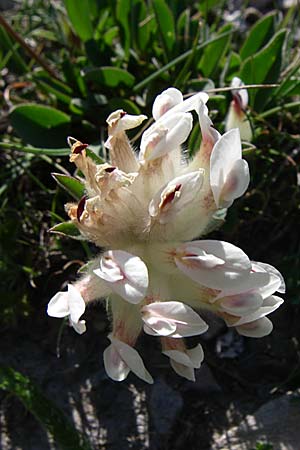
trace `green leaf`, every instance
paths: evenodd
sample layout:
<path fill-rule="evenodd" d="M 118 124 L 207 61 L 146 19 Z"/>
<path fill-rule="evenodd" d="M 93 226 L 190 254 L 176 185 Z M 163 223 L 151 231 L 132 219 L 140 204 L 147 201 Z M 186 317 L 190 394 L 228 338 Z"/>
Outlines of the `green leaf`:
<path fill-rule="evenodd" d="M 117 4 L 112 6 L 115 10 L 116 18 L 120 25 L 120 34 L 122 46 L 124 50 L 126 56 L 128 58 L 131 41 L 131 34 L 129 25 L 130 21 L 129 22 L 129 17 L 131 6 L 131 2 L 127 0 L 117 0 Z"/>
<path fill-rule="evenodd" d="M 53 438 L 54 442 L 59 445 L 60 450 L 91 450 L 90 446 L 83 435 L 73 427 L 71 423 L 65 416 L 61 410 L 48 398 L 44 395 L 39 387 L 28 378 L 11 368 L 0 366 L 0 389 L 8 392 L 18 397 L 28 411 L 29 410 Z"/>
<path fill-rule="evenodd" d="M 275 17 L 277 16 L 277 12 L 275 11 L 264 16 L 254 24 L 250 31 L 248 36 L 245 41 L 239 53 L 243 60 L 250 56 L 255 54 L 271 37 L 273 32 L 274 26 Z"/>
<path fill-rule="evenodd" d="M 93 35 L 93 26 L 90 15 L 89 4 L 87 1 L 77 0 L 63 0 L 66 7 L 69 18 L 71 22 L 73 28 L 76 33 L 80 38 L 84 42 L 92 39 Z"/>
<path fill-rule="evenodd" d="M 152 0 L 152 4 L 158 26 L 159 31 L 161 36 L 164 48 L 167 54 L 171 54 L 175 41 L 175 27 L 174 18 L 171 10 L 165 0 Z"/>
<path fill-rule="evenodd" d="M 67 175 L 55 173 L 51 173 L 53 177 L 59 185 L 73 196 L 76 200 L 80 200 L 84 194 L 85 192 L 85 187 L 83 183 L 79 180 L 73 177 Z"/>
<path fill-rule="evenodd" d="M 78 240 L 85 240 L 76 226 L 72 221 L 66 221 L 68 222 L 63 222 L 56 225 L 52 227 L 49 231 L 60 235 L 69 237 Z"/>
<path fill-rule="evenodd" d="M 96 164 L 101 164 L 105 163 L 105 160 L 99 156 L 93 151 L 89 148 L 86 148 L 86 155 L 92 159 Z"/>
<path fill-rule="evenodd" d="M 15 143 L 0 142 L 0 148 L 2 148 L 10 150 L 14 150 L 26 153 L 40 155 L 45 155 L 55 157 L 61 156 L 65 156 L 70 154 L 70 149 L 68 148 L 57 148 L 53 149 L 47 148 L 41 148 L 25 146 L 21 144 Z"/>
<path fill-rule="evenodd" d="M 35 146 L 41 146 L 46 147 L 50 146 L 55 147 L 63 146 L 69 133 L 70 117 L 66 114 L 52 107 L 28 103 L 14 107 L 9 114 L 10 121 L 14 129 L 23 140 Z"/>
<path fill-rule="evenodd" d="M 286 30 L 280 30 L 265 47 L 253 56 L 248 57 L 243 64 L 239 76 L 245 84 L 265 84 L 278 82 L 281 67 L 282 55 L 282 49 L 286 34 Z M 257 111 L 261 111 L 267 102 L 269 97 L 272 93 L 273 89 L 254 89 L 250 91 L 250 105 Z"/>
<path fill-rule="evenodd" d="M 111 88 L 117 87 L 121 85 L 124 85 L 128 87 L 132 87 L 135 81 L 135 77 L 131 74 L 125 70 L 115 67 L 111 67 L 107 66 L 105 67 L 90 69 L 84 72 L 83 75 L 86 81 L 91 81 L 103 87 L 104 86 Z"/>
<path fill-rule="evenodd" d="M 208 45 L 205 49 L 199 63 L 198 67 L 199 69 L 205 77 L 211 77 L 220 64 L 220 61 L 226 53 L 231 40 L 231 34 L 224 36 L 220 39 Z M 228 31 L 232 31 L 232 25 L 229 24 L 222 27 L 218 35 Z"/>

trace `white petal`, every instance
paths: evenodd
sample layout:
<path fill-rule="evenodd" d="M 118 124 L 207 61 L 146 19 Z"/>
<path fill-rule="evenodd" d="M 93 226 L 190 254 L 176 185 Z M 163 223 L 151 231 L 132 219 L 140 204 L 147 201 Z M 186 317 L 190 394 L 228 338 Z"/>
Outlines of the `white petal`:
<path fill-rule="evenodd" d="M 151 217 L 158 217 L 161 224 L 169 223 L 179 213 L 183 213 L 183 209 L 189 206 L 200 190 L 202 186 L 204 177 L 204 172 L 201 168 L 200 170 L 177 177 L 172 180 L 164 186 L 158 191 L 150 202 L 148 210 Z"/>
<path fill-rule="evenodd" d="M 221 197 L 222 207 L 229 207 L 237 197 L 238 198 L 243 195 L 249 185 L 250 177 L 248 164 L 245 160 L 241 159 L 236 161 L 235 162 L 227 177 L 222 189 L 221 193 Z"/>
<path fill-rule="evenodd" d="M 260 262 L 256 262 L 252 261 L 252 267 L 254 271 L 258 271 L 263 270 L 270 274 L 273 274 L 280 279 L 280 283 L 278 286 L 278 280 L 276 283 L 277 287 L 276 288 L 272 293 L 276 291 L 280 292 L 281 293 L 285 293 L 286 291 L 286 287 L 284 279 L 282 275 L 276 268 L 269 264 Z M 275 280 L 273 277 L 272 280 L 274 283 L 274 288 L 275 286 Z"/>
<path fill-rule="evenodd" d="M 198 113 L 201 130 L 202 136 L 202 140 L 205 142 L 210 141 L 211 145 L 214 145 L 221 136 L 219 132 L 213 127 L 213 124 L 211 120 L 208 115 L 208 110 L 207 106 L 203 103 L 201 103 L 200 106 Z"/>
<path fill-rule="evenodd" d="M 194 368 L 190 367 L 188 367 L 175 361 L 172 359 L 171 358 L 170 363 L 175 372 L 179 375 L 191 381 L 195 382 L 195 379 Z"/>
<path fill-rule="evenodd" d="M 162 353 L 172 359 L 176 362 L 180 364 L 184 365 L 188 367 L 194 367 L 193 363 L 189 357 L 188 354 L 182 351 L 176 350 L 166 350 L 162 352 Z"/>
<path fill-rule="evenodd" d="M 148 383 L 152 384 L 153 380 L 151 376 L 145 367 L 141 357 L 136 350 L 127 344 L 118 340 L 118 339 L 111 337 L 111 340 L 113 345 L 117 351 L 119 355 L 129 368 L 134 374 Z"/>
<path fill-rule="evenodd" d="M 233 315 L 241 316 L 252 312 L 258 309 L 263 303 L 263 297 L 259 293 L 253 292 L 246 293 L 242 293 L 237 295 L 226 297 L 220 302 L 221 309 L 226 312 L 227 312 Z"/>
<path fill-rule="evenodd" d="M 192 308 L 180 302 L 172 301 L 167 302 L 157 302 L 144 306 L 141 311 L 142 313 L 142 318 L 147 327 L 143 328 L 147 332 L 148 327 L 154 331 L 158 335 L 168 335 L 174 338 L 178 338 L 186 336 L 191 336 L 201 334 L 207 331 L 208 326 Z"/>
<path fill-rule="evenodd" d="M 233 96 L 237 96 L 242 110 L 244 110 L 247 108 L 248 104 L 248 93 L 247 89 L 240 89 L 238 90 L 232 90 L 232 92 Z M 232 78 L 231 87 L 235 87 L 237 88 L 243 86 L 244 86 L 244 84 L 242 80 L 237 77 Z"/>
<path fill-rule="evenodd" d="M 83 334 L 86 330 L 86 324 L 85 320 L 81 320 L 77 322 L 74 322 L 70 319 L 69 318 L 70 324 L 78 334 Z"/>
<path fill-rule="evenodd" d="M 78 323 L 79 319 L 83 314 L 85 311 L 85 303 L 80 293 L 73 285 L 69 284 L 68 285 L 68 299 L 69 303 L 70 319 L 72 323 Z"/>
<path fill-rule="evenodd" d="M 204 358 L 204 354 L 202 346 L 199 343 L 197 346 L 191 349 L 188 349 L 187 352 L 188 355 L 193 364 L 193 367 L 196 368 L 200 368 L 202 361 L 203 363 Z"/>
<path fill-rule="evenodd" d="M 188 367 L 196 368 L 200 368 L 202 362 L 204 358 L 204 355 L 202 347 L 199 343 L 197 346 L 191 349 L 185 351 L 185 352 L 177 350 L 166 350 L 162 352 L 164 354 L 178 363 L 184 365 Z"/>
<path fill-rule="evenodd" d="M 114 135 L 122 131 L 125 131 L 134 128 L 138 126 L 146 119 L 147 119 L 147 116 L 143 115 L 131 115 L 120 109 L 110 114 L 106 121 L 110 127 L 113 127 L 113 135 Z"/>
<path fill-rule="evenodd" d="M 238 332 L 238 333 L 244 336 L 258 338 L 263 337 L 270 334 L 271 333 L 273 329 L 273 324 L 268 318 L 264 317 L 255 321 L 235 327 Z"/>
<path fill-rule="evenodd" d="M 59 292 L 53 296 L 48 305 L 47 310 L 47 314 L 52 317 L 55 317 L 60 318 L 65 317 L 69 315 L 69 311 L 68 292 Z"/>
<path fill-rule="evenodd" d="M 190 278 L 201 285 L 215 289 L 226 290 L 226 288 L 232 289 L 239 286 L 241 282 L 248 278 L 251 266 L 250 261 L 246 254 L 239 248 L 229 243 L 223 241 L 205 240 L 188 242 L 177 249 L 176 250 L 175 262 L 178 268 Z"/>
<path fill-rule="evenodd" d="M 153 104 L 152 113 L 154 120 L 157 120 L 164 114 L 169 110 L 179 103 L 183 102 L 183 96 L 181 92 L 177 89 L 172 87 L 164 91 L 159 95 L 156 98 Z"/>
<path fill-rule="evenodd" d="M 200 92 L 186 99 L 182 102 L 179 103 L 172 108 L 163 115 L 161 119 L 157 120 L 160 121 L 164 119 L 165 119 L 170 115 L 179 112 L 183 112 L 194 111 L 198 112 L 200 107 L 201 103 L 207 103 L 207 102 L 209 98 L 208 94 L 204 93 L 205 92 Z"/>
<path fill-rule="evenodd" d="M 175 114 L 169 115 L 166 119 L 162 119 L 158 122 L 154 123 L 150 128 L 143 133 L 141 141 L 141 150 L 139 156 L 140 160 L 145 160 L 149 161 L 163 156 L 172 151 L 177 149 L 187 138 L 191 131 L 192 127 L 192 115 L 189 113 L 182 113 L 180 112 Z"/>
<path fill-rule="evenodd" d="M 247 188 L 249 181 L 249 172 L 247 168 L 248 166 L 246 162 L 242 163 L 237 163 L 242 157 L 241 144 L 239 130 L 237 129 L 233 129 L 224 134 L 215 144 L 211 154 L 210 163 L 210 183 L 216 205 L 220 208 L 225 207 L 236 198 L 235 195 L 238 195 Z"/>
<path fill-rule="evenodd" d="M 143 261 L 138 257 L 124 251 L 118 250 L 114 250 L 103 253 L 101 261 L 104 261 L 102 265 L 100 261 L 100 269 L 93 270 L 95 274 L 105 280 L 113 291 L 129 302 L 135 304 L 140 302 L 145 297 L 148 286 L 148 272 L 147 267 Z"/>
<path fill-rule="evenodd" d="M 221 298 L 226 297 L 233 295 L 237 295 L 242 293 L 246 293 L 250 291 L 254 291 L 260 294 L 265 299 L 264 292 L 264 287 L 270 283 L 270 279 L 271 275 L 265 272 L 255 273 L 257 272 L 250 272 L 247 277 L 240 280 L 240 282 L 235 285 L 230 285 L 223 289 L 221 293 L 217 295 L 213 302 Z"/>
<path fill-rule="evenodd" d="M 263 301 L 263 305 L 257 310 L 247 315 L 241 317 L 234 325 L 235 326 L 243 325 L 243 324 L 252 322 L 257 320 L 271 313 L 277 309 L 283 302 L 283 299 L 279 297 L 275 296 L 270 296 L 270 297 L 266 299 Z"/>
<path fill-rule="evenodd" d="M 122 381 L 126 378 L 130 371 L 129 367 L 127 365 L 121 357 L 113 344 L 110 344 L 104 351 L 103 356 L 105 369 L 107 373 L 110 378 L 116 381 Z"/>

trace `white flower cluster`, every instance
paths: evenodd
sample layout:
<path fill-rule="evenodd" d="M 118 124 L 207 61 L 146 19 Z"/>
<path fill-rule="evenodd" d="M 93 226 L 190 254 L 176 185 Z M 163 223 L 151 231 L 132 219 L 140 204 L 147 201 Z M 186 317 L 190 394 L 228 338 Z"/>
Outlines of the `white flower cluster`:
<path fill-rule="evenodd" d="M 85 332 L 85 321 L 80 319 L 87 303 L 101 299 L 107 299 L 113 328 L 109 336 L 110 344 L 104 352 L 104 364 L 108 375 L 114 380 L 123 381 L 130 371 L 149 383 L 154 382 L 134 346 L 141 331 L 161 339 L 162 353 L 168 357 L 173 368 L 178 374 L 190 380 L 195 380 L 194 370 L 200 367 L 204 355 L 200 344 L 193 348 L 186 348 L 184 338 L 205 333 L 209 327 L 195 310 L 209 310 L 221 317 L 244 336 L 261 337 L 271 333 L 273 323 L 266 317 L 284 301 L 273 293 L 284 292 L 284 282 L 280 273 L 270 265 L 251 261 L 242 250 L 227 242 L 214 240 L 195 240 L 219 224 L 220 211 L 224 211 L 247 190 L 249 179 L 248 163 L 243 160 L 239 130 L 233 129 L 221 135 L 213 128 L 206 105 L 208 97 L 205 93 L 199 93 L 185 100 L 179 90 L 170 87 L 156 98 L 153 107 L 153 123 L 142 135 L 139 156 L 133 151 L 125 132 L 141 124 L 147 117 L 130 115 L 119 109 L 107 118 L 109 136 L 106 145 L 110 152 L 110 163 L 97 165 L 87 154 L 85 145 L 78 141 L 73 143 L 71 158 L 85 178 L 86 196 L 77 204 L 66 204 L 67 214 L 85 238 L 106 249 L 91 265 L 84 276 L 68 288 L 68 292 L 58 292 L 48 304 L 48 315 L 55 317 L 69 317 L 70 323 L 79 334 Z M 202 135 L 201 148 L 190 162 L 182 153 L 181 146 L 187 139 L 193 127 L 192 110 L 198 114 Z"/>

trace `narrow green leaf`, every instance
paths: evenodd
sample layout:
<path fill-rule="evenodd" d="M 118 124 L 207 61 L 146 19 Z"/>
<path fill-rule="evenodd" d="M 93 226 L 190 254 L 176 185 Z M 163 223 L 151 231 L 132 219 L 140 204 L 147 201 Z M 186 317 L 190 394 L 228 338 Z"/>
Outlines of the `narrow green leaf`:
<path fill-rule="evenodd" d="M 149 85 L 149 83 L 166 73 L 170 69 L 186 60 L 190 56 L 194 49 L 190 49 L 172 60 L 168 63 L 144 79 L 133 87 L 133 92 L 137 92 Z M 197 46 L 197 50 L 204 48 L 211 43 L 217 41 L 221 39 L 227 35 L 232 34 L 232 29 L 220 35 L 210 39 L 202 43 Z"/>
<path fill-rule="evenodd" d="M 105 67 L 90 69 L 84 72 L 83 75 L 86 81 L 92 81 L 97 84 L 103 87 L 104 86 L 111 88 L 118 87 L 116 86 L 124 85 L 128 87 L 132 87 L 135 81 L 135 77 L 131 74 L 125 70 L 115 67 L 110 67 Z"/>
<path fill-rule="evenodd" d="M 85 189 L 84 184 L 79 180 L 73 177 L 67 175 L 55 173 L 52 173 L 52 176 L 60 186 L 72 195 L 76 200 L 80 200 L 83 195 L 84 195 Z"/>
<path fill-rule="evenodd" d="M 41 424 L 50 434 L 62 450 L 91 450 L 91 447 L 82 434 L 74 428 L 70 422 L 59 408 L 48 398 L 44 395 L 39 387 L 28 378 L 11 368 L 0 366 L 0 389 L 8 392 L 18 397 L 28 411 L 32 413 Z"/>
<path fill-rule="evenodd" d="M 266 44 L 271 37 L 273 32 L 274 26 L 274 22 L 277 15 L 277 11 L 274 11 L 264 16 L 259 20 L 257 21 L 251 29 L 248 36 L 245 41 L 239 53 L 243 60 L 252 55 L 253 55 Z"/>
<path fill-rule="evenodd" d="M 79 240 L 85 240 L 76 226 L 72 221 L 66 221 L 68 222 L 63 222 L 56 225 L 52 227 L 49 231 L 57 234 Z"/>
<path fill-rule="evenodd" d="M 65 156 L 70 154 L 70 149 L 68 148 L 59 148 L 55 149 L 45 148 L 41 148 L 25 146 L 21 144 L 14 143 L 0 142 L 0 148 L 4 148 L 4 149 L 20 151 L 21 152 L 34 154 L 39 155 L 45 155 L 55 157 L 61 156 Z"/>
<path fill-rule="evenodd" d="M 117 0 L 116 5 L 111 5 L 115 9 L 116 19 L 120 26 L 120 34 L 122 46 L 125 52 L 126 58 L 129 56 L 129 52 L 131 41 L 131 35 L 129 23 L 130 23 L 129 18 L 130 11 L 131 7 L 131 2 L 127 0 Z"/>
<path fill-rule="evenodd" d="M 282 57 L 282 49 L 286 34 L 286 30 L 279 30 L 265 47 L 253 56 L 248 57 L 243 64 L 239 76 L 245 84 L 250 84 L 277 83 L 280 73 Z M 250 91 L 250 104 L 257 111 L 261 111 L 271 95 L 273 91 L 272 89 L 254 89 Z"/>
<path fill-rule="evenodd" d="M 23 140 L 37 147 L 41 146 L 46 147 L 49 145 L 55 147 L 63 146 L 66 138 L 69 133 L 70 117 L 66 114 L 52 107 L 28 103 L 14 107 L 9 114 L 10 121 L 14 129 Z"/>
<path fill-rule="evenodd" d="M 105 160 L 102 158 L 89 148 L 86 148 L 86 155 L 92 159 L 96 164 L 101 164 L 105 163 Z"/>
<path fill-rule="evenodd" d="M 171 10 L 165 0 L 152 0 L 152 4 L 158 26 L 159 30 L 163 43 L 165 49 L 170 56 L 175 42 L 175 27 L 174 18 Z"/>
<path fill-rule="evenodd" d="M 84 42 L 92 39 L 93 35 L 93 26 L 90 15 L 89 4 L 87 1 L 79 0 L 63 0 L 66 7 L 69 18 L 71 22 L 73 28 L 76 33 L 80 38 Z"/>
<path fill-rule="evenodd" d="M 224 36 L 220 39 L 213 42 L 207 45 L 200 60 L 198 67 L 199 69 L 206 78 L 212 76 L 216 68 L 220 66 L 220 61 L 226 53 L 231 39 L 231 34 L 229 34 Z M 228 24 L 221 28 L 220 32 L 217 34 L 222 34 L 227 32 L 232 31 L 232 25 Z"/>

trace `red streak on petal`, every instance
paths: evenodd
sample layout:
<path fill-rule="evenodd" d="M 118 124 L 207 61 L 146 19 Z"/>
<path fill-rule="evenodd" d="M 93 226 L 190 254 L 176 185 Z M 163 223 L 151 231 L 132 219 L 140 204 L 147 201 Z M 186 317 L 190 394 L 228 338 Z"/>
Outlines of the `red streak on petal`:
<path fill-rule="evenodd" d="M 84 149 L 88 147 L 88 144 L 80 143 L 75 143 L 74 148 L 72 151 L 72 153 L 77 154 L 81 154 Z"/>
<path fill-rule="evenodd" d="M 127 113 L 128 112 L 122 111 L 120 114 L 120 118 L 123 118 Z"/>
<path fill-rule="evenodd" d="M 112 167 L 114 166 L 110 167 L 107 167 L 105 170 L 106 173 L 110 173 L 114 171 L 116 168 L 117 167 Z"/>
<path fill-rule="evenodd" d="M 172 191 L 166 195 L 161 204 L 160 207 L 162 209 L 167 205 L 173 201 L 176 193 L 177 192 L 180 190 L 182 185 L 181 184 L 177 184 L 173 190 L 174 191 Z"/>
<path fill-rule="evenodd" d="M 80 220 L 82 213 L 83 213 L 86 201 L 87 196 L 83 196 L 80 200 L 77 207 L 77 219 L 79 223 L 80 221 Z"/>

